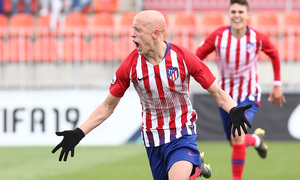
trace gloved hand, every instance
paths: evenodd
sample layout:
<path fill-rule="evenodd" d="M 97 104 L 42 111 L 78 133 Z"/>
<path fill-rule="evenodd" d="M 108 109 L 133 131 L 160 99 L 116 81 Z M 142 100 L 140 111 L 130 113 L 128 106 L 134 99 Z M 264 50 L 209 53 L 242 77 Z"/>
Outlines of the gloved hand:
<path fill-rule="evenodd" d="M 229 114 L 231 118 L 232 124 L 233 125 L 232 130 L 233 137 L 235 137 L 235 130 L 237 129 L 239 137 L 240 135 L 241 137 L 241 132 L 240 128 L 241 126 L 246 135 L 247 134 L 247 130 L 245 126 L 245 122 L 250 129 L 251 127 L 251 125 L 245 116 L 245 110 L 246 110 L 252 107 L 252 104 L 248 104 L 248 105 L 240 107 L 234 107 L 230 110 Z"/>
<path fill-rule="evenodd" d="M 52 150 L 52 153 L 56 153 L 55 152 L 62 147 L 61 153 L 60 154 L 59 160 L 60 162 L 63 158 L 64 156 L 64 161 L 67 161 L 67 156 L 68 158 L 69 151 L 71 151 L 71 157 L 75 156 L 74 155 L 74 151 L 75 147 L 81 140 L 85 135 L 83 131 L 79 128 L 74 129 L 76 130 L 72 130 L 60 132 L 56 132 L 56 135 L 59 136 L 64 136 L 63 140 Z"/>

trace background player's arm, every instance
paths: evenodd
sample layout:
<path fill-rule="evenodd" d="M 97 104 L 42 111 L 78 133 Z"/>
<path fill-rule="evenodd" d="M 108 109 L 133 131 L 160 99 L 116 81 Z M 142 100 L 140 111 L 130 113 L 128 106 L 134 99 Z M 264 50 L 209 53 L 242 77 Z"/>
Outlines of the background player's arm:
<path fill-rule="evenodd" d="M 215 39 L 215 32 L 213 33 L 211 33 L 207 38 L 202 41 L 196 50 L 196 56 L 202 60 L 204 60 L 206 57 L 208 55 L 214 51 L 215 49 L 214 43 Z"/>
<path fill-rule="evenodd" d="M 87 134 L 96 127 L 106 120 L 113 112 L 115 108 L 119 102 L 121 98 L 113 96 L 113 95 L 109 93 L 105 100 L 96 108 L 85 122 L 81 125 L 79 127 L 85 134 L 85 135 Z"/>
<path fill-rule="evenodd" d="M 281 89 L 281 67 L 278 50 L 274 47 L 274 46 L 269 40 L 267 36 L 263 35 L 261 35 L 262 43 L 263 44 L 262 49 L 270 58 L 272 63 L 274 75 L 274 85 L 269 95 L 268 100 L 271 104 L 274 104 L 275 108 L 278 104 L 281 108 L 283 105 L 286 101 Z"/>

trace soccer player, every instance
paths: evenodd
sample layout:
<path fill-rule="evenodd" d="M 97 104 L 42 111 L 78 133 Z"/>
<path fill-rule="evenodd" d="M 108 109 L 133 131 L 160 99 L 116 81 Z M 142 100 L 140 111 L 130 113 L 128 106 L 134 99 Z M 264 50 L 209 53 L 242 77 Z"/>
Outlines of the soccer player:
<path fill-rule="evenodd" d="M 259 51 L 262 51 L 268 55 L 272 62 L 274 74 L 274 85 L 271 91 L 268 100 L 276 107 L 278 104 L 281 108 L 284 102 L 286 101 L 281 89 L 280 62 L 277 49 L 271 44 L 267 36 L 247 26 L 247 21 L 249 17 L 249 6 L 247 0 L 231 0 L 229 8 L 230 26 L 224 26 L 217 29 L 208 36 L 200 45 L 196 50 L 196 54 L 202 61 L 210 53 L 215 50 L 217 54 L 217 63 L 220 75 L 219 83 L 220 87 L 230 95 L 238 106 L 242 106 L 250 103 L 253 107 L 245 112 L 247 118 L 251 122 L 260 105 L 261 95 L 261 89 L 257 80 L 257 71 L 256 71 L 258 55 Z M 241 136 L 231 137 L 231 121 L 228 113 L 220 108 L 220 112 L 224 128 L 227 138 L 232 146 L 232 180 L 241 180 L 246 156 L 246 146 L 254 146 L 262 158 L 266 158 L 267 152 L 267 147 L 263 140 L 265 132 L 263 129 L 259 128 L 255 130 L 254 134 L 242 134 Z"/>
<path fill-rule="evenodd" d="M 246 117 L 244 111 L 252 106 L 251 104 L 241 107 L 236 107 L 231 97 L 216 84 L 216 79 L 207 66 L 194 55 L 194 53 L 180 46 L 164 41 L 164 35 L 166 26 L 166 22 L 164 16 L 160 12 L 152 10 L 147 10 L 137 14 L 133 20 L 131 36 L 137 48 L 131 52 L 117 70 L 111 84 L 109 93 L 105 100 L 98 106 L 86 121 L 74 130 L 70 130 L 56 133 L 59 136 L 63 136 L 63 140 L 52 150 L 52 154 L 62 147 L 59 159 L 66 161 L 69 153 L 74 157 L 74 149 L 83 137 L 106 120 L 113 112 L 118 103 L 131 83 L 132 83 L 139 96 L 142 107 L 142 136 L 147 153 L 153 177 L 156 180 L 195 179 L 199 176 L 203 176 L 208 179 L 211 175 L 211 171 L 208 165 L 204 164 L 197 146 L 196 123 L 197 116 L 192 106 L 189 96 L 189 84 L 190 76 L 194 77 L 198 83 L 212 95 L 218 103 L 226 112 L 230 113 L 233 125 L 233 130 L 237 129 L 241 135 L 241 129 L 247 133 L 246 126 L 251 126 Z"/>

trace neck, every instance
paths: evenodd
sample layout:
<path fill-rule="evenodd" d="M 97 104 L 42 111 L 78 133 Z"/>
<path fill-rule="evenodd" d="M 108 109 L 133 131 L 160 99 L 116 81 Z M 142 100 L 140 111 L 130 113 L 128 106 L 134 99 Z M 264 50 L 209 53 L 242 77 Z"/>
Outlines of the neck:
<path fill-rule="evenodd" d="M 160 63 L 163 59 L 167 49 L 167 45 L 163 40 L 163 43 L 158 44 L 160 45 L 154 46 L 156 48 L 151 51 L 151 52 L 146 55 L 143 56 L 151 63 L 151 64 L 156 65 Z"/>
<path fill-rule="evenodd" d="M 242 38 L 246 33 L 247 31 L 247 26 L 243 27 L 245 28 L 239 29 L 235 29 L 231 28 L 231 31 L 232 35 L 238 39 Z"/>

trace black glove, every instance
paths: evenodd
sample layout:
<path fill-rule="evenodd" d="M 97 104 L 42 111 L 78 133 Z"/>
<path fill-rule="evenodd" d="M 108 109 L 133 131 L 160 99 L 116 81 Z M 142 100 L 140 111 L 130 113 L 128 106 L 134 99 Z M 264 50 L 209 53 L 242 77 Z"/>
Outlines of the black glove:
<path fill-rule="evenodd" d="M 245 122 L 250 129 L 251 127 L 251 125 L 245 116 L 245 110 L 246 110 L 252 107 L 252 104 L 248 104 L 248 105 L 240 107 L 234 107 L 230 110 L 229 114 L 231 118 L 232 124 L 233 125 L 232 130 L 233 137 L 235 138 L 235 130 L 237 129 L 239 137 L 240 135 L 241 137 L 241 132 L 240 128 L 241 126 L 246 135 L 247 134 L 247 130 L 245 126 Z"/>
<path fill-rule="evenodd" d="M 67 161 L 67 156 L 68 158 L 69 151 L 71 151 L 71 157 L 75 156 L 74 155 L 74 151 L 75 147 L 81 140 L 85 135 L 83 131 L 79 128 L 74 129 L 76 130 L 72 130 L 60 132 L 56 132 L 56 135 L 59 136 L 64 136 L 63 140 L 52 150 L 52 153 L 55 153 L 58 149 L 62 147 L 61 153 L 60 154 L 59 161 L 61 161 L 64 156 L 64 161 Z"/>

